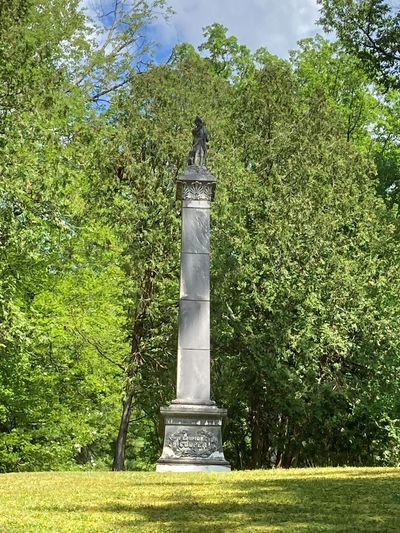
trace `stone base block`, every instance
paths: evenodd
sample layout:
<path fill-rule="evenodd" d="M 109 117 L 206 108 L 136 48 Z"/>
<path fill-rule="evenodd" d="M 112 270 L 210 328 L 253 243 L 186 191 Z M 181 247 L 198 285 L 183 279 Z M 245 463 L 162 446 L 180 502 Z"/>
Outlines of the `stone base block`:
<path fill-rule="evenodd" d="M 222 442 L 222 421 L 226 414 L 226 410 L 210 405 L 188 404 L 171 404 L 170 406 L 161 408 L 161 415 L 164 427 L 164 443 L 162 455 L 157 463 L 156 471 L 174 471 L 178 472 L 191 471 L 214 471 L 223 472 L 230 471 L 230 466 L 224 457 Z"/>
<path fill-rule="evenodd" d="M 226 466 L 218 465 L 196 465 L 192 464 L 188 465 L 178 464 L 157 464 L 156 469 L 157 472 L 197 472 L 201 471 L 214 472 L 230 472 L 231 470 L 230 465 Z"/>

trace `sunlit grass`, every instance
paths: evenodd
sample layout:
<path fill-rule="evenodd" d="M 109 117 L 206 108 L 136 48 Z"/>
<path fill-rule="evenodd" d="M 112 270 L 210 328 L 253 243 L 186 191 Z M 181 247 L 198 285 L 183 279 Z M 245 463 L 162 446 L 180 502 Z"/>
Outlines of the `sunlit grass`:
<path fill-rule="evenodd" d="M 221 474 L 201 473 L 189 474 L 149 473 L 75 472 L 21 473 L 0 475 L 0 532 L 39 531 L 70 532 L 115 531 L 299 531 L 400 532 L 400 469 L 348 468 L 344 469 L 304 469 L 236 472 Z"/>

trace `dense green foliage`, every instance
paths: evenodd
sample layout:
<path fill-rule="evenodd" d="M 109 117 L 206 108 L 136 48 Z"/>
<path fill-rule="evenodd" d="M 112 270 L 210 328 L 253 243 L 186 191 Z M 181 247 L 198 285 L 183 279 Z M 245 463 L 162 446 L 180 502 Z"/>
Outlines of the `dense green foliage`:
<path fill-rule="evenodd" d="M 363 65 L 367 72 L 388 88 L 400 89 L 400 5 L 398 1 L 378 0 L 318 0 L 322 7 L 322 14 L 321 21 L 327 30 L 335 30 L 340 41 L 350 52 L 355 54 L 363 61 Z"/>
<path fill-rule="evenodd" d="M 206 29 L 200 55 L 189 45 L 177 46 L 166 66 L 150 63 L 150 46 L 139 36 L 165 2 L 138 1 L 134 13 L 120 8 L 93 33 L 93 23 L 79 11 L 76 0 L 12 0 L 0 8 L 0 471 L 85 467 L 151 468 L 159 454 L 158 407 L 174 398 L 179 276 L 179 206 L 175 200 L 175 179 L 183 169 L 190 142 L 190 127 L 196 113 L 204 117 L 212 136 L 208 165 L 219 181 L 213 211 L 212 286 L 212 378 L 216 402 L 230 409 L 225 431 L 227 457 L 235 468 L 281 466 L 398 464 L 400 460 L 400 295 L 398 202 L 400 159 L 398 138 L 400 94 L 395 90 L 382 94 L 357 57 L 320 37 L 303 41 L 287 62 L 261 49 L 253 54 L 218 23 Z"/>

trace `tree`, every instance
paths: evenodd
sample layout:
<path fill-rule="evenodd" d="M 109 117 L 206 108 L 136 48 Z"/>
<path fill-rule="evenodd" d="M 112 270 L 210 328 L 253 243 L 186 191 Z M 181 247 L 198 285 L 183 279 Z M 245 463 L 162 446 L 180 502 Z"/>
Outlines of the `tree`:
<path fill-rule="evenodd" d="M 74 84 L 84 88 L 91 95 L 91 99 L 99 106 L 103 101 L 108 104 L 112 95 L 131 81 L 136 73 L 145 71 L 151 63 L 155 44 L 150 38 L 148 28 L 153 21 L 160 17 L 168 18 L 173 11 L 166 6 L 165 0 L 136 0 L 132 2 L 128 0 L 114 0 L 108 3 L 100 1 L 92 2 L 88 20 L 89 24 L 79 57 L 68 63 L 69 72 Z"/>
<path fill-rule="evenodd" d="M 371 76 L 388 89 L 392 88 L 400 89 L 400 13 L 398 4 L 382 0 L 319 0 L 322 15 L 320 21 L 324 25 L 325 31 L 334 30 L 340 40 L 349 52 L 354 54 L 361 59 L 366 70 Z"/>
<path fill-rule="evenodd" d="M 370 80 L 363 70 L 361 61 L 343 50 L 342 46 L 337 42 L 332 43 L 318 35 L 313 38 L 305 39 L 299 42 L 299 48 L 291 53 L 291 60 L 298 79 L 302 85 L 302 90 L 310 95 L 317 91 L 325 96 L 330 105 L 334 108 L 341 117 L 341 122 L 343 126 L 343 134 L 347 140 L 356 143 L 362 151 L 370 152 L 373 141 L 369 131 L 379 115 L 381 106 L 376 94 L 371 91 L 371 84 Z"/>
<path fill-rule="evenodd" d="M 92 26 L 81 11 L 77 0 L 13 1 L 1 4 L 0 31 L 0 151 L 1 155 L 0 212 L 0 441 L 1 468 L 5 470 L 63 468 L 95 458 L 105 463 L 110 452 L 118 406 L 118 372 L 122 373 L 120 355 L 125 349 L 124 331 L 119 321 L 122 312 L 121 289 L 124 284 L 124 273 L 115 265 L 120 248 L 114 234 L 98 224 L 90 213 L 88 197 L 92 193 L 91 184 L 98 172 L 97 151 L 108 125 L 92 104 L 95 88 L 113 94 L 116 75 L 121 83 L 126 73 L 126 48 L 134 44 L 132 39 L 150 16 L 149 5 L 140 1 L 141 13 L 130 12 L 108 36 L 106 51 L 101 52 L 104 43 L 92 39 Z"/>
<path fill-rule="evenodd" d="M 258 467 L 321 464 L 373 464 L 382 460 L 397 461 L 398 428 L 395 421 L 398 415 L 396 370 L 398 363 L 396 333 L 398 327 L 396 295 L 399 289 L 399 277 L 393 276 L 398 254 L 396 220 L 377 196 L 373 181 L 373 163 L 346 139 L 342 132 L 346 122 L 321 91 L 302 82 L 286 62 L 265 55 L 265 63 L 254 76 L 240 87 L 235 107 L 232 144 L 241 157 L 241 164 L 221 168 L 217 204 L 219 211 L 214 234 L 214 317 L 214 363 L 219 376 L 218 401 L 230 407 L 233 414 L 227 425 L 227 452 L 232 463 L 240 467 Z"/>
<path fill-rule="evenodd" d="M 200 45 L 199 50 L 207 52 L 209 56 L 208 60 L 218 75 L 229 80 L 235 81 L 248 74 L 248 70 L 254 67 L 250 51 L 246 46 L 239 44 L 235 36 L 227 36 L 228 29 L 219 23 L 215 23 L 203 29 L 205 30 L 203 34 L 206 39 L 204 43 Z"/>
<path fill-rule="evenodd" d="M 399 186 L 399 153 L 398 134 L 399 128 L 398 91 L 381 91 L 379 85 L 373 84 L 364 70 L 362 60 L 346 52 L 340 42 L 331 43 L 320 36 L 300 41 L 298 50 L 293 52 L 291 59 L 297 74 L 305 91 L 311 92 L 317 90 L 325 95 L 330 103 L 342 117 L 343 133 L 348 141 L 355 143 L 361 152 L 371 154 L 377 167 L 377 190 L 390 206 L 398 202 Z"/>

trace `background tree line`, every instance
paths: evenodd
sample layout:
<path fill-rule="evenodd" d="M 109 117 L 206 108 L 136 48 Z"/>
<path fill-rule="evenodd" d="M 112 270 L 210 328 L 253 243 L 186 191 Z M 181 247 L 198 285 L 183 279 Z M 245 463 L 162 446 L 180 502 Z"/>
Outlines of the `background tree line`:
<path fill-rule="evenodd" d="M 399 246 L 400 106 L 398 76 L 399 14 L 381 0 L 321 2 L 323 23 L 337 32 L 338 42 L 318 37 L 303 40 L 285 61 L 260 48 L 254 54 L 218 23 L 206 28 L 200 53 L 188 44 L 177 45 L 166 65 L 153 62 L 147 27 L 156 16 L 172 16 L 163 0 L 137 1 L 131 9 L 121 0 L 109 10 L 100 3 L 96 22 L 81 12 L 77 0 L 11 0 L 0 7 L 0 471 L 72 468 L 151 468 L 160 453 L 159 407 L 174 398 L 179 270 L 180 212 L 175 197 L 175 178 L 182 172 L 189 147 L 191 124 L 196 113 L 205 118 L 212 134 L 208 166 L 219 179 L 212 221 L 212 379 L 216 401 L 230 409 L 225 429 L 226 456 L 235 468 L 283 466 L 400 464 L 400 297 Z"/>

